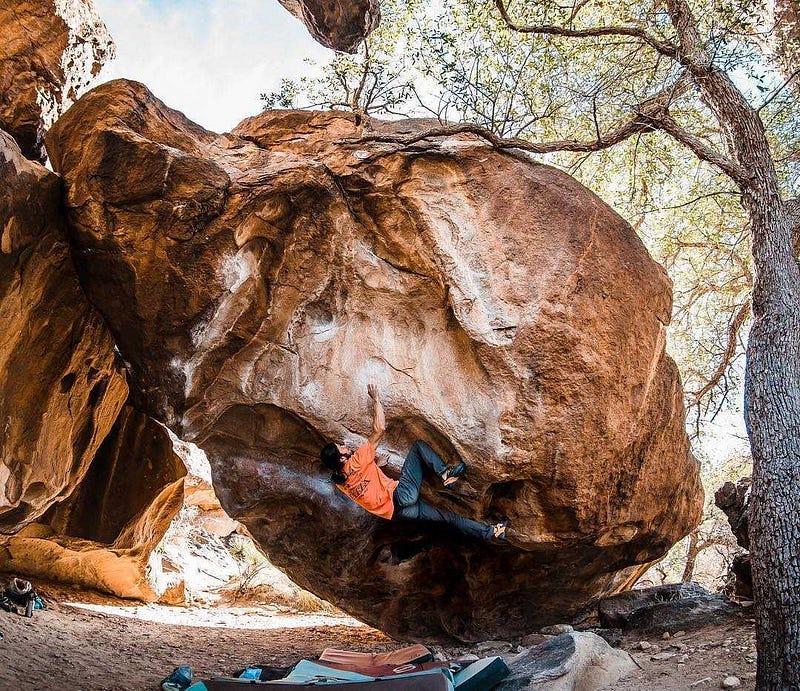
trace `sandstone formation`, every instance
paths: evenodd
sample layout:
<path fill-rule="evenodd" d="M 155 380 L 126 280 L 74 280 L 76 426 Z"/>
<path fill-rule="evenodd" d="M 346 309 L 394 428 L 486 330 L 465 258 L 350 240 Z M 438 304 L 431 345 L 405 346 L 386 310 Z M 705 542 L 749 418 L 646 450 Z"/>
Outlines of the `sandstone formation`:
<path fill-rule="evenodd" d="M 26 157 L 44 161 L 43 136 L 45 130 L 60 113 L 74 101 L 78 94 L 99 71 L 104 62 L 113 55 L 113 45 L 105 27 L 95 11 L 91 0 L 4 0 L 0 5 L 0 126 L 15 138 Z"/>
<path fill-rule="evenodd" d="M 151 601 L 183 602 L 183 581 L 174 564 L 163 564 L 154 552 L 183 504 L 183 480 L 186 470 L 181 458 L 174 452 L 168 433 L 162 426 L 127 405 L 103 442 L 82 482 L 69 498 L 53 507 L 41 519 L 0 544 L 0 566 L 5 570 L 97 589 L 122 597 Z"/>
<path fill-rule="evenodd" d="M 128 368 L 135 405 L 170 426 L 181 438 L 194 441 L 209 454 L 217 492 L 227 513 L 243 522 L 277 564 L 302 586 L 397 637 L 478 639 L 520 634 L 567 616 L 595 597 L 614 591 L 636 567 L 659 557 L 698 522 L 703 501 L 697 465 L 688 450 L 679 377 L 663 346 L 671 308 L 671 284 L 628 225 L 597 197 L 562 172 L 463 138 L 397 152 L 387 145 L 343 142 L 372 129 L 418 128 L 420 123 L 355 122 L 349 113 L 264 112 L 223 137 L 204 130 L 158 101 L 140 84 L 120 80 L 101 86 L 80 99 L 47 134 L 48 153 L 67 183 L 67 206 L 76 261 L 90 299 L 104 315 Z M 432 481 L 425 498 L 438 505 L 486 520 L 508 515 L 513 528 L 509 545 L 474 542 L 433 524 L 383 522 L 339 496 L 318 464 L 318 449 L 326 438 L 358 444 L 369 429 L 366 382 L 376 379 L 384 395 L 389 430 L 379 452 L 395 477 L 412 440 L 422 437 L 451 462 L 461 458 L 470 466 L 467 481 L 456 493 L 440 493 Z"/>
<path fill-rule="evenodd" d="M 127 396 L 127 387 L 110 335 L 99 314 L 88 303 L 82 291 L 70 257 L 61 216 L 61 183 L 58 177 L 40 165 L 26 160 L 10 136 L 0 131 L 0 430 L 0 533 L 11 533 L 41 516 L 50 505 L 69 496 L 85 474 L 100 445 L 111 428 Z"/>
<path fill-rule="evenodd" d="M 377 27 L 380 20 L 379 0 L 278 0 L 281 4 L 298 19 L 305 24 L 309 32 L 319 43 L 334 50 L 353 53 L 368 35 Z"/>

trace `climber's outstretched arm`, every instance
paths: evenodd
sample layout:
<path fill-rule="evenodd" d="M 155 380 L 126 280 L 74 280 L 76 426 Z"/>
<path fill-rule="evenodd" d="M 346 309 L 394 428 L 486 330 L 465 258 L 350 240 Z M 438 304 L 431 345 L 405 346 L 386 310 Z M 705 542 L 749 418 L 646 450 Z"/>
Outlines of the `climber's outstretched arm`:
<path fill-rule="evenodd" d="M 373 402 L 373 429 L 368 439 L 373 447 L 377 447 L 385 431 L 385 417 L 379 394 L 377 387 L 373 382 L 368 385 L 368 393 Z"/>

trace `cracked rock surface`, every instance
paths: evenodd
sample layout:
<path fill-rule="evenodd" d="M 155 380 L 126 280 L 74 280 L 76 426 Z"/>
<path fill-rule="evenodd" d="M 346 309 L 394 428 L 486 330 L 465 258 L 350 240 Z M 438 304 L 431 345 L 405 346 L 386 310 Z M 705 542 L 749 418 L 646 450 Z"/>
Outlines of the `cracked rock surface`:
<path fill-rule="evenodd" d="M 397 152 L 385 144 L 345 141 L 372 130 L 415 131 L 426 123 L 355 122 L 353 114 L 286 111 L 263 112 L 222 136 L 203 129 L 161 103 L 141 84 L 119 80 L 94 89 L 67 112 L 47 135 L 48 153 L 66 182 L 70 236 L 83 286 L 109 326 L 130 375 L 133 403 L 207 451 L 221 505 L 259 540 L 272 561 L 302 586 L 397 637 L 410 640 L 509 638 L 566 618 L 595 597 L 616 591 L 640 565 L 659 557 L 699 521 L 703 499 L 697 464 L 688 451 L 680 379 L 663 346 L 671 309 L 671 283 L 624 219 L 563 171 L 490 149 L 468 136 Z M 318 463 L 319 448 L 327 438 L 358 444 L 371 426 L 365 385 L 373 379 L 381 386 L 389 429 L 378 453 L 396 477 L 411 442 L 421 437 L 450 462 L 463 459 L 470 470 L 458 491 L 443 493 L 433 478 L 423 492 L 429 502 L 480 519 L 511 518 L 510 541 L 502 546 L 472 541 L 434 524 L 385 522 L 364 512 L 336 492 Z"/>

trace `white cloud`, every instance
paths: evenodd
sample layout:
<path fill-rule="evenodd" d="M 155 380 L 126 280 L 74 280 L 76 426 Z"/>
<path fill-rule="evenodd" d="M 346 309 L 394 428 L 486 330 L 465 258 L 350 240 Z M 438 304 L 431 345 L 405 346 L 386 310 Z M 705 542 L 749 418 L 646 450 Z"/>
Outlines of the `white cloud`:
<path fill-rule="evenodd" d="M 105 22 L 117 46 L 117 58 L 103 69 L 95 85 L 121 76 L 145 83 L 168 106 L 182 111 L 191 119 L 209 129 L 219 132 L 231 130 L 240 120 L 261 110 L 260 92 L 276 89 L 281 77 L 296 77 L 311 71 L 304 58 L 325 59 L 332 53 L 312 40 L 302 24 L 296 20 L 274 0 L 94 0 L 97 10 Z"/>

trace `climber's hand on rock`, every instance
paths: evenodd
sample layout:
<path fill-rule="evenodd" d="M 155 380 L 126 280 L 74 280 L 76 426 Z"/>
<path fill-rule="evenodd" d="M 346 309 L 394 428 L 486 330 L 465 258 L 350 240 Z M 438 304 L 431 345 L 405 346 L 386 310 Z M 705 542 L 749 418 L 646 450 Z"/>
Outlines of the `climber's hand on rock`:
<path fill-rule="evenodd" d="M 373 382 L 368 384 L 368 393 L 370 397 L 375 401 L 379 396 L 377 385 Z"/>

